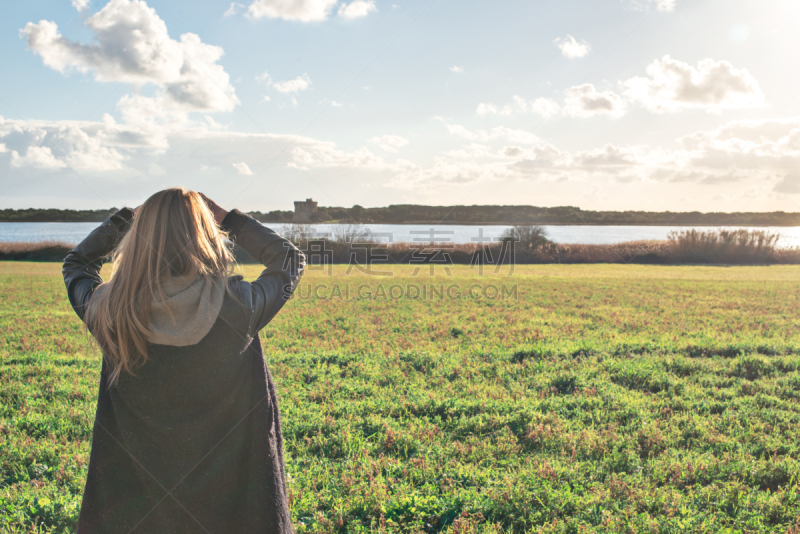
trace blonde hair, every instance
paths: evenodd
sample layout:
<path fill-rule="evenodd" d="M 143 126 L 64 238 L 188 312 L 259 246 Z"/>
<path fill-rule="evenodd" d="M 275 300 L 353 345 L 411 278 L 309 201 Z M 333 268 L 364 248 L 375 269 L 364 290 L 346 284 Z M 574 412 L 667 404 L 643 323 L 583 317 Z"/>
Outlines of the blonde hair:
<path fill-rule="evenodd" d="M 134 217 L 131 227 L 113 254 L 114 270 L 111 279 L 97 288 L 88 305 L 86 324 L 98 342 L 110 367 L 109 384 L 115 384 L 123 370 L 131 374 L 148 359 L 147 341 L 152 332 L 148 323 L 153 299 L 165 300 L 163 282 L 166 277 L 225 279 L 231 271 L 235 260 L 225 240 L 227 236 L 219 227 L 201 194 L 184 188 L 169 188 L 154 194 L 144 202 Z"/>

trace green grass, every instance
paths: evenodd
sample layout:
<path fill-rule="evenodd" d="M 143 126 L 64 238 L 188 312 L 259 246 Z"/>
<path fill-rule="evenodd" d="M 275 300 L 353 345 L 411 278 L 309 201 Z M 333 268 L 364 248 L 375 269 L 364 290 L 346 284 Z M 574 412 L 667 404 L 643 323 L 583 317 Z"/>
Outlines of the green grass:
<path fill-rule="evenodd" d="M 519 266 L 511 278 L 478 277 L 466 267 L 453 267 L 453 276 L 411 278 L 409 268 L 397 268 L 395 277 L 345 276 L 339 266 L 331 277 L 312 271 L 303 279 L 302 295 L 309 284 L 349 284 L 351 298 L 360 284 L 372 284 L 373 300 L 294 299 L 260 335 L 281 397 L 293 518 L 298 532 L 709 532 L 800 532 L 800 271 L 795 267 L 550 266 Z M 71 532 L 77 516 L 89 453 L 100 359 L 68 305 L 57 264 L 0 263 L 0 467 L 0 532 Z M 408 283 L 517 285 L 517 300 L 383 299 L 376 286 Z"/>

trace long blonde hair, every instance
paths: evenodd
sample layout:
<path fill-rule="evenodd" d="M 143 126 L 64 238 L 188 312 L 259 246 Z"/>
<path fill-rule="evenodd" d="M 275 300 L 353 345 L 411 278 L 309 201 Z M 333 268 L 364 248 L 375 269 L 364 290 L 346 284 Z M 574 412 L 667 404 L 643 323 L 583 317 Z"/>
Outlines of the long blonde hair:
<path fill-rule="evenodd" d="M 122 371 L 131 373 L 148 359 L 147 339 L 152 332 L 148 323 L 153 299 L 165 300 L 163 281 L 168 277 L 223 279 L 230 273 L 234 262 L 232 253 L 225 240 L 227 236 L 219 227 L 201 194 L 184 188 L 169 188 L 154 194 L 144 202 L 134 217 L 131 227 L 113 254 L 114 270 L 111 279 L 97 288 L 87 307 L 87 326 L 97 340 L 110 366 L 110 384 L 116 383 Z"/>

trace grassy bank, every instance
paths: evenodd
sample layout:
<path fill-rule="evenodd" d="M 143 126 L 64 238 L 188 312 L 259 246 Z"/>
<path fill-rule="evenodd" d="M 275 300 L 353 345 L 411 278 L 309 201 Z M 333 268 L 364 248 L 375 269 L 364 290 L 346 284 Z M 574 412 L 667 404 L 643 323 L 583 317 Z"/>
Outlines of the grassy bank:
<path fill-rule="evenodd" d="M 68 243 L 53 241 L 45 241 L 32 243 L 26 242 L 0 242 L 0 261 L 52 262 L 56 262 L 63 261 L 66 255 L 74 246 Z"/>
<path fill-rule="evenodd" d="M 260 336 L 281 396 L 293 517 L 298 532 L 546 532 L 659 532 L 798 532 L 800 512 L 800 326 L 797 319 L 800 273 L 795 267 L 675 267 L 609 265 L 520 265 L 511 277 L 479 277 L 465 265 L 452 268 L 452 275 L 413 276 L 411 267 L 395 266 L 393 277 L 377 278 L 334 267 L 332 273 L 310 270 L 297 295 Z M 88 458 L 101 359 L 66 302 L 59 264 L 9 262 L 0 264 L 0 330 L 0 468 L 0 532 L 71 532 L 77 514 Z M 447 297 L 392 296 L 391 285 L 406 288 L 422 285 L 461 288 Z M 516 284 L 516 295 L 486 299 L 486 287 Z M 483 290 L 473 299 L 467 289 L 477 284 Z"/>

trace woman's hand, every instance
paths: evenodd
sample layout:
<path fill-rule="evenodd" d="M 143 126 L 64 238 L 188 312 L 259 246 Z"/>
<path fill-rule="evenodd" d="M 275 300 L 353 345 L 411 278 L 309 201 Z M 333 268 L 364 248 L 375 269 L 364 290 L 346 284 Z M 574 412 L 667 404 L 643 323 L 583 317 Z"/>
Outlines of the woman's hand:
<path fill-rule="evenodd" d="M 199 193 L 214 216 L 216 222 L 219 226 L 228 214 L 228 210 L 226 210 L 220 206 L 203 193 Z"/>

